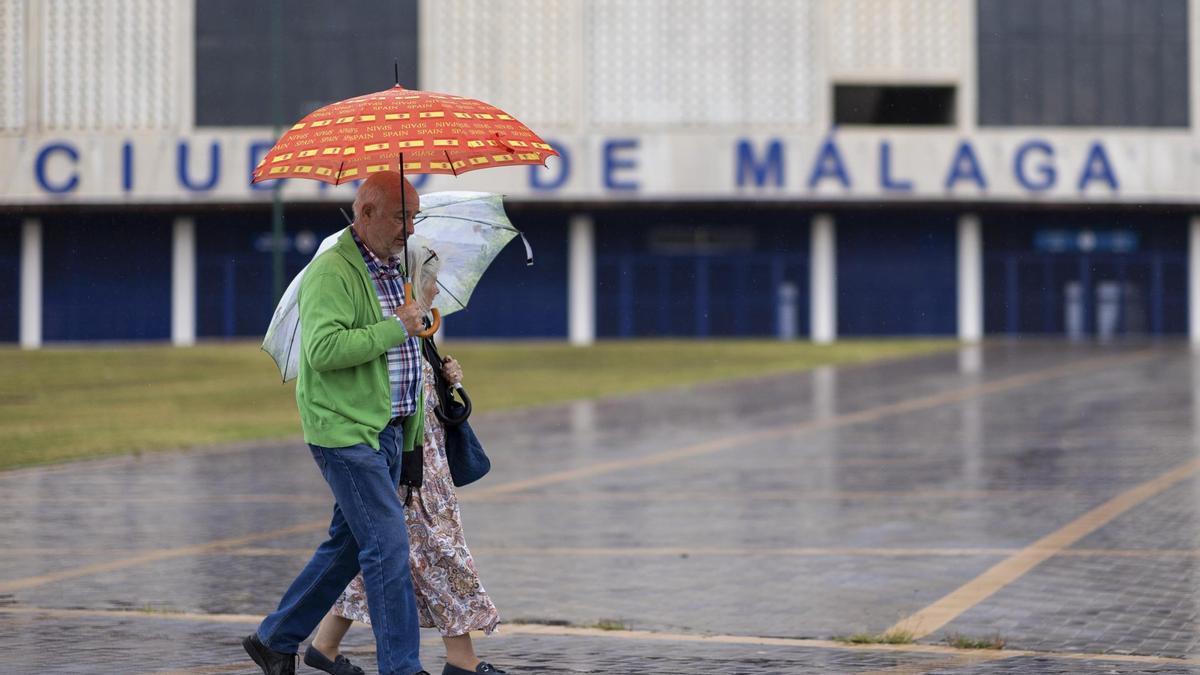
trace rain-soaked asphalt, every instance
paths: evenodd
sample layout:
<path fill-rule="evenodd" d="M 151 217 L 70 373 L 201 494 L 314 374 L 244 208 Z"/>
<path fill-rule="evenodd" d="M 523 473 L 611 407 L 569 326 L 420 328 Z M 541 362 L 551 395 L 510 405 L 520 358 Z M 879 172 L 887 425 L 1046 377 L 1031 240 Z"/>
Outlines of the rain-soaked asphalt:
<path fill-rule="evenodd" d="M 480 654 L 512 673 L 1013 673 L 1200 673 L 1200 454 L 1200 360 L 1179 344 L 1098 347 L 1054 342 L 997 343 L 928 357 L 474 417 L 473 423 L 494 461 L 493 474 L 460 492 L 467 535 L 483 580 L 509 625 L 478 644 Z M 293 441 L 0 472 L 0 673 L 255 673 L 237 643 L 280 595 L 321 537 L 332 501 L 303 444 Z M 830 638 L 897 627 L 912 631 L 918 645 L 849 647 Z M 374 673 L 370 630 L 358 626 L 348 637 L 348 654 Z M 946 636 L 1002 639 L 1003 651 L 966 651 L 947 647 Z M 431 632 L 422 651 L 427 669 L 440 672 L 442 648 Z"/>

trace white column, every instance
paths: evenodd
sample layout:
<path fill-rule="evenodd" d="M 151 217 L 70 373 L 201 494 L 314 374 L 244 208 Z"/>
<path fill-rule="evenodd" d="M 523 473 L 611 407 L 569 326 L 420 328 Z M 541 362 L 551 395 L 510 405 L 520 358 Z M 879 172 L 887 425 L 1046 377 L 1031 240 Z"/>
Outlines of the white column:
<path fill-rule="evenodd" d="M 42 283 L 43 279 L 42 264 L 43 253 L 42 238 L 42 227 L 39 220 L 31 218 L 23 222 L 20 260 L 19 343 L 23 349 L 37 349 L 42 345 L 43 301 Z"/>
<path fill-rule="evenodd" d="M 957 259 L 957 321 L 958 338 L 965 342 L 976 342 L 982 339 L 983 331 L 983 267 L 982 263 L 983 249 L 981 224 L 978 216 L 971 214 L 963 214 L 959 216 L 957 235 L 958 248 Z"/>
<path fill-rule="evenodd" d="M 1200 109 L 1200 87 L 1196 87 L 1196 73 L 1200 72 L 1200 43 L 1194 38 L 1200 30 L 1200 0 L 1188 0 L 1188 9 L 1187 14 L 1189 23 L 1187 35 L 1189 36 L 1188 43 L 1190 114 L 1190 126 L 1193 137 L 1200 136 L 1200 120 L 1196 117 Z"/>
<path fill-rule="evenodd" d="M 812 341 L 819 344 L 828 344 L 836 340 L 837 334 L 836 265 L 836 238 L 834 218 L 828 214 L 819 214 L 814 217 L 811 225 L 810 266 L 810 329 Z"/>
<path fill-rule="evenodd" d="M 1200 346 L 1200 216 L 1193 216 L 1190 221 L 1189 249 L 1188 262 L 1188 300 L 1189 334 L 1190 340 L 1193 345 Z"/>
<path fill-rule="evenodd" d="M 174 64 L 177 102 L 175 110 L 180 130 L 190 131 L 194 126 L 196 79 L 195 55 L 196 51 L 195 1 L 176 0 L 177 19 L 174 23 L 170 56 Z M 270 91 L 264 91 L 264 100 Z M 264 35 L 264 41 L 270 36 Z"/>
<path fill-rule="evenodd" d="M 579 346 L 591 345 L 595 340 L 595 246 L 594 223 L 590 215 L 574 215 L 570 221 L 569 244 L 569 305 L 568 310 L 569 340 L 572 345 Z"/>
<path fill-rule="evenodd" d="M 968 135 L 975 133 L 978 119 L 978 84 L 977 80 L 978 66 L 978 57 L 977 2 L 964 2 L 962 6 L 960 33 L 965 38 L 960 41 L 962 50 L 959 57 L 960 70 L 958 75 L 959 91 L 955 106 L 958 110 L 958 126 L 963 134 Z"/>
<path fill-rule="evenodd" d="M 171 340 L 175 346 L 190 346 L 196 343 L 196 249 L 194 220 L 189 217 L 177 217 L 174 222 L 173 235 L 171 323 Z"/>

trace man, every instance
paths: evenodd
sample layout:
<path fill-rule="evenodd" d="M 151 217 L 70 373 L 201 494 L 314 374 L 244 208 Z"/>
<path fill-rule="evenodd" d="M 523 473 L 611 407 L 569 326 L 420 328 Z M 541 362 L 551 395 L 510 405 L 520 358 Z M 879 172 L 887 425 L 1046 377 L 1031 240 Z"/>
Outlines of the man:
<path fill-rule="evenodd" d="M 412 185 L 392 171 L 373 174 L 361 185 L 354 203 L 354 222 L 333 248 L 314 259 L 304 277 L 299 292 L 301 351 L 296 397 L 305 439 L 336 500 L 328 537 L 281 599 L 278 609 L 264 619 L 255 633 L 243 640 L 243 646 L 266 675 L 293 675 L 299 643 L 310 634 L 361 567 L 363 573 L 381 675 L 425 673 L 418 658 L 419 624 L 408 560 L 409 551 L 403 505 L 398 494 L 401 458 L 423 434 L 423 403 L 419 338 L 411 337 L 422 328 L 422 308 L 404 297 L 400 266 L 407 234 L 411 234 L 420 199 Z M 310 647 L 304 661 L 329 672 L 362 672 L 337 655 L 322 655 Z"/>

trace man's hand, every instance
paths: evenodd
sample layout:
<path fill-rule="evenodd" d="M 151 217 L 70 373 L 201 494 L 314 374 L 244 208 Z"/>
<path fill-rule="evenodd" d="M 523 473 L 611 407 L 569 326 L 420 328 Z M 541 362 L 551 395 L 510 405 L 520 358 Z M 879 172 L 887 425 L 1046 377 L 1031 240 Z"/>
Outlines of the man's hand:
<path fill-rule="evenodd" d="M 410 300 L 395 309 L 395 314 L 400 321 L 404 326 L 409 335 L 412 336 L 424 329 L 423 318 L 425 311 L 415 300 Z"/>
<path fill-rule="evenodd" d="M 462 379 L 462 370 L 460 364 L 452 357 L 446 355 L 443 359 L 443 375 L 451 386 L 461 383 Z"/>

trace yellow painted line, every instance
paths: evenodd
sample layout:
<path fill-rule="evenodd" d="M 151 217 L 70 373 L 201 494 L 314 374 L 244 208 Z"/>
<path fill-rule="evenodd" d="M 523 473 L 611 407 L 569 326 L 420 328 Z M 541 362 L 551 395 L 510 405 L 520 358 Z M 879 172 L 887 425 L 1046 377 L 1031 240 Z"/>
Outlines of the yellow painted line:
<path fill-rule="evenodd" d="M 1041 489 L 950 490 L 930 489 L 904 490 L 804 490 L 792 488 L 788 489 L 759 490 L 741 495 L 740 499 L 759 501 L 779 501 L 796 502 L 808 500 L 964 499 L 1011 498 L 1025 499 L 1043 497 L 1060 498 L 1065 495 L 1085 494 L 1081 491 Z M 329 494 L 306 494 L 262 493 L 258 494 L 182 494 L 160 495 L 115 494 L 91 496 L 62 495 L 54 497 L 54 504 L 135 503 L 245 503 L 326 504 L 332 507 L 333 499 Z M 598 491 L 563 491 L 559 492 L 545 492 L 475 498 L 466 493 L 459 498 L 467 497 L 474 501 L 612 501 L 612 492 Z M 624 502 L 695 501 L 696 491 L 675 490 L 622 496 Z M 47 501 L 44 496 L 5 496 L 5 504 L 39 504 Z M 820 466 L 820 463 L 806 462 L 806 466 Z"/>
<path fill-rule="evenodd" d="M 473 553 L 497 556 L 621 557 L 702 557 L 706 556 L 845 557 L 914 558 L 937 557 L 1010 556 L 1024 550 L 1012 548 L 874 548 L 852 547 L 658 547 L 504 547 L 472 546 Z M 1200 558 L 1200 549 L 1116 549 L 1070 548 L 1054 553 L 1060 557 L 1173 558 Z M 15 558 L 63 556 L 130 556 L 156 551 L 128 549 L 49 547 L 0 549 L 0 560 Z M 217 555 L 247 557 L 306 557 L 312 555 L 313 548 L 255 547 L 246 546 L 205 552 L 196 555 Z"/>
<path fill-rule="evenodd" d="M 957 655 L 966 654 L 979 654 L 981 650 L 966 650 L 944 645 L 910 644 L 900 645 L 870 644 L 849 644 L 836 641 L 798 638 L 774 638 L 718 634 L 714 635 L 703 635 L 633 631 L 611 631 L 589 628 L 581 628 L 532 624 L 501 624 L 501 633 L 572 637 L 601 637 L 630 640 L 660 642 L 708 643 L 738 645 L 804 647 L 853 651 Z M 1167 657 L 1101 654 L 1072 652 L 1068 653 L 1004 649 L 997 654 L 1003 658 L 1019 656 L 1035 656 L 1049 658 L 1079 660 L 1098 660 L 1138 663 L 1191 665 L 1200 663 L 1200 658 L 1179 659 Z"/>
<path fill-rule="evenodd" d="M 1112 557 L 1135 558 L 1195 558 L 1200 557 L 1200 550 L 1196 549 L 1103 549 L 1081 548 L 1069 548 L 1057 552 L 1055 556 L 1086 557 Z"/>
<path fill-rule="evenodd" d="M 149 551 L 155 549 L 111 548 L 97 547 L 93 548 L 85 547 L 14 547 L 0 549 L 0 559 L 9 558 L 101 555 L 112 556 L 116 555 L 127 556 Z"/>
<path fill-rule="evenodd" d="M 916 397 L 855 412 L 732 436 L 633 458 L 597 463 L 576 469 L 554 472 L 536 477 L 475 489 L 459 498 L 465 502 L 593 477 L 614 472 L 657 465 L 710 454 L 763 441 L 877 420 L 890 416 L 928 409 L 965 400 L 974 397 L 1013 389 L 1102 368 L 1145 360 L 1157 354 L 1153 348 L 1129 353 L 1093 358 L 930 395 Z M 23 590 L 62 580 L 120 569 L 143 564 L 230 548 L 283 535 L 327 529 L 326 521 L 315 521 L 289 528 L 210 542 L 205 544 L 149 551 L 135 556 L 43 575 L 0 582 L 0 593 Z"/>
<path fill-rule="evenodd" d="M 796 503 L 811 500 L 910 500 L 1014 498 L 1023 500 L 1039 498 L 1052 498 L 1059 499 L 1066 495 L 1075 496 L 1087 494 L 1081 490 L 1015 489 L 942 490 L 938 489 L 893 490 L 809 490 L 791 488 L 787 489 L 762 489 L 738 495 L 741 501 L 781 501 Z M 614 496 L 610 491 L 586 491 L 532 492 L 516 495 L 490 496 L 472 499 L 479 502 L 549 501 L 576 502 L 600 501 L 611 502 Z M 646 503 L 696 500 L 696 492 L 692 490 L 658 490 L 648 493 L 624 494 L 620 497 L 624 503 Z M 804 466 L 814 466 L 806 461 Z M 84 501 L 95 502 L 93 498 Z"/>
<path fill-rule="evenodd" d="M 135 555 L 106 562 L 87 565 L 41 575 L 0 582 L 0 593 L 11 593 L 79 577 L 108 572 L 139 565 L 208 553 L 241 546 L 258 541 L 307 532 L 329 526 L 325 521 L 315 522 L 311 521 L 304 523 L 270 531 L 217 540 L 197 545 L 149 550 Z"/>
<path fill-rule="evenodd" d="M 248 494 L 164 495 L 123 495 L 117 494 L 101 496 L 55 496 L 52 500 L 54 504 L 128 503 L 132 504 L 141 503 L 153 504 L 166 503 L 192 504 L 207 503 L 260 503 L 264 504 L 283 503 L 327 504 L 332 508 L 333 500 L 331 495 L 278 494 L 265 493 L 261 494 Z M 43 496 L 7 496 L 3 499 L 5 504 L 22 503 L 38 504 L 47 502 L 47 498 Z"/>
<path fill-rule="evenodd" d="M 472 547 L 473 552 L 494 555 L 581 557 L 608 557 L 619 556 L 642 557 L 719 556 L 840 557 L 925 558 L 932 557 L 1013 556 L 1024 549 L 1002 548 L 885 548 L 863 547 L 587 547 L 574 548 L 564 547 Z M 1200 558 L 1200 549 L 1087 549 L 1064 549 L 1056 554 L 1078 557 L 1170 558 Z"/>
<path fill-rule="evenodd" d="M 63 609 L 32 607 L 7 607 L 0 607 L 0 615 L 33 615 L 56 619 L 72 619 L 137 618 L 208 623 L 237 623 L 255 626 L 263 620 L 261 616 L 238 614 L 205 614 L 201 613 L 113 610 L 77 609 Z"/>
<path fill-rule="evenodd" d="M 736 557 L 743 556 L 806 557 L 865 557 L 902 558 L 1012 556 L 1026 549 L 1004 548 L 874 548 L 852 547 L 560 547 L 503 547 L 471 546 L 472 553 L 495 556 L 614 557 Z M 1056 551 L 1053 555 L 1077 557 L 1159 558 L 1200 558 L 1200 549 L 1107 549 L 1079 548 Z M 224 555 L 252 557 L 291 557 L 312 555 L 312 548 L 243 547 L 220 552 Z M 6 553 L 0 553 L 2 559 Z"/>
<path fill-rule="evenodd" d="M 592 557 L 671 557 L 716 556 L 851 557 L 952 557 L 975 556 L 1003 556 L 1015 553 L 1017 549 L 1003 548 L 812 548 L 787 547 L 779 548 L 755 547 L 506 547 L 471 546 L 471 550 L 474 554 L 521 556 Z M 312 548 L 282 548 L 246 547 L 223 552 L 231 555 L 255 557 L 312 555 Z"/>
<path fill-rule="evenodd" d="M 501 623 L 498 636 L 519 635 L 601 638 L 648 642 L 700 643 L 755 646 L 801 647 L 849 651 L 955 655 L 989 655 L 993 653 L 931 644 L 851 644 L 828 640 L 799 638 L 764 637 L 722 634 L 695 634 L 626 630 L 605 630 L 593 628 L 524 623 Z M 257 625 L 261 620 L 261 616 L 240 614 L 207 614 L 180 612 L 143 612 L 123 610 L 87 610 L 28 607 L 0 607 L 0 615 L 30 616 L 61 619 L 130 619 L 165 620 L 187 622 Z M 1184 658 L 1071 652 L 1067 653 L 1007 649 L 994 653 L 1001 657 L 1032 656 L 1057 659 L 1094 660 L 1134 663 L 1191 665 L 1200 665 L 1200 658 Z M 354 650 L 363 653 L 371 653 L 366 650 Z"/>
<path fill-rule="evenodd" d="M 285 557 L 310 556 L 314 553 L 312 548 L 289 548 L 267 547 L 244 547 L 228 550 L 227 555 L 243 557 Z"/>
<path fill-rule="evenodd" d="M 895 624 L 889 631 L 909 631 L 919 638 L 929 635 L 1024 575 L 1035 567 L 1134 507 L 1195 475 L 1200 469 L 1200 458 L 1188 462 L 1126 491 L 1088 512 L 995 565 L 977 577 L 927 607 Z"/>

